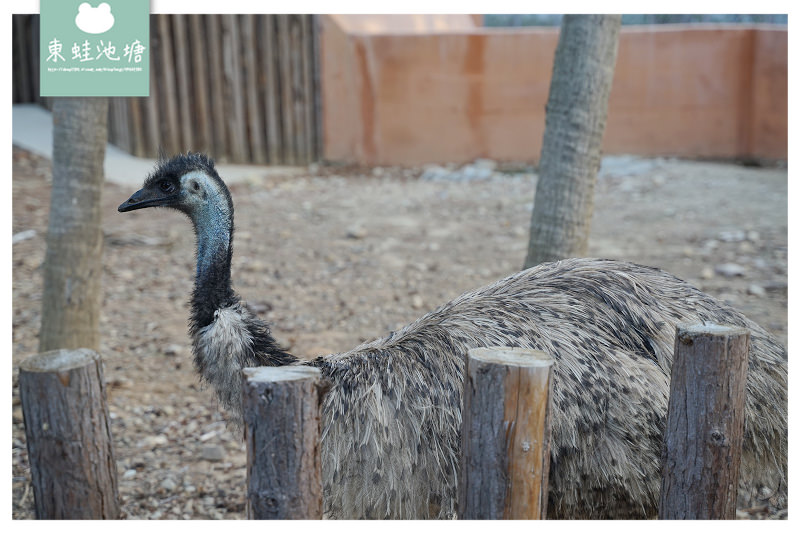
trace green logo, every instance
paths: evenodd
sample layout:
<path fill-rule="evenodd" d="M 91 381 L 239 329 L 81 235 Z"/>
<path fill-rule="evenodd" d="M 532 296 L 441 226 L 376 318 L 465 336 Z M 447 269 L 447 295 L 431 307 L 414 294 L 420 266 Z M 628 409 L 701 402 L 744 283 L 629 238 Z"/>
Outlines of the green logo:
<path fill-rule="evenodd" d="M 40 0 L 40 96 L 149 96 L 149 0 L 109 0 L 88 2 L 84 0 Z"/>

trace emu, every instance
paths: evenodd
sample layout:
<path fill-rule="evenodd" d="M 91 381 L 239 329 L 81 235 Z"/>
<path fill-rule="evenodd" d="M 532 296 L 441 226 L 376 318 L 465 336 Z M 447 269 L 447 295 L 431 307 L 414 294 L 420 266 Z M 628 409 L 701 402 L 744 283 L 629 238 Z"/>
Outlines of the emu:
<path fill-rule="evenodd" d="M 322 464 L 326 516 L 333 518 L 448 518 L 456 513 L 464 357 L 469 348 L 501 345 L 541 349 L 558 359 L 554 371 L 549 510 L 550 518 L 646 518 L 656 515 L 660 485 L 660 460 L 676 324 L 680 322 L 713 322 L 747 327 L 752 331 L 747 388 L 745 434 L 739 489 L 740 502 L 749 503 L 758 492 L 775 494 L 779 505 L 785 504 L 787 483 L 787 352 L 777 340 L 739 312 L 662 270 L 612 260 L 572 259 L 540 265 L 462 295 L 388 336 L 359 346 L 350 351 L 303 361 L 279 348 L 268 327 L 252 313 L 232 288 L 230 273 L 235 214 L 230 193 L 207 155 L 191 153 L 159 161 L 143 186 L 117 209 L 122 212 L 157 206 L 173 208 L 188 215 L 195 229 L 197 246 L 195 284 L 191 299 L 190 331 L 195 369 L 214 389 L 234 420 L 240 420 L 240 369 L 251 366 L 314 365 L 332 385 L 323 402 Z"/>

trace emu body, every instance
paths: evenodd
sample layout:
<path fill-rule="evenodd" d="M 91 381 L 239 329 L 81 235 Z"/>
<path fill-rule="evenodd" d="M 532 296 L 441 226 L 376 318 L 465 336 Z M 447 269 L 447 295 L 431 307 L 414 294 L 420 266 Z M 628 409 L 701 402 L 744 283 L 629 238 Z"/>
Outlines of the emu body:
<path fill-rule="evenodd" d="M 250 312 L 230 286 L 233 235 L 233 205 L 228 191 L 208 157 L 192 154 L 161 162 L 138 192 L 119 207 L 120 212 L 153 206 L 173 207 L 189 215 L 199 242 L 190 324 L 195 366 L 236 420 L 240 418 L 240 370 L 247 366 L 312 364 L 333 384 L 323 402 L 322 459 L 326 515 L 335 518 L 417 518 L 454 516 L 456 506 L 464 361 L 467 349 L 499 345 L 541 349 L 554 357 L 549 518 L 646 518 L 656 515 L 660 485 L 660 463 L 676 323 L 711 322 L 748 327 L 751 331 L 744 445 L 740 476 L 740 501 L 746 505 L 763 486 L 775 492 L 781 505 L 786 499 L 787 426 L 786 351 L 770 334 L 735 310 L 662 270 L 610 260 L 574 259 L 540 265 L 461 296 L 398 331 L 345 352 L 303 362 L 278 348 L 267 326 Z"/>

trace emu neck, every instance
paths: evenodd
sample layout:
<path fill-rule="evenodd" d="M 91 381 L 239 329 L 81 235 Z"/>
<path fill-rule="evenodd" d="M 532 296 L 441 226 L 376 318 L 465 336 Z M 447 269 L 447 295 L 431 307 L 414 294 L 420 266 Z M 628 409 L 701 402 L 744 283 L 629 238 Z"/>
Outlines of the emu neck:
<path fill-rule="evenodd" d="M 197 327 L 204 327 L 212 321 L 216 310 L 230 305 L 238 300 L 231 286 L 231 278 L 230 274 L 233 238 L 233 217 L 229 210 L 217 205 L 210 204 L 191 216 L 197 236 L 197 260 L 194 292 L 193 297 L 193 321 Z"/>
<path fill-rule="evenodd" d="M 197 260 L 196 277 L 192 300 L 191 333 L 196 345 L 196 365 L 216 387 L 224 403 L 236 407 L 238 400 L 229 398 L 230 388 L 227 379 L 233 379 L 238 391 L 239 370 L 246 366 L 279 366 L 296 362 L 297 358 L 283 351 L 269 332 L 269 327 L 244 307 L 231 285 L 231 268 L 233 237 L 233 209 L 221 194 L 214 197 L 224 202 L 224 206 L 210 202 L 190 214 L 197 237 Z M 219 316 L 219 323 L 212 329 L 207 329 Z M 205 371 L 212 367 L 217 370 L 209 373 Z"/>

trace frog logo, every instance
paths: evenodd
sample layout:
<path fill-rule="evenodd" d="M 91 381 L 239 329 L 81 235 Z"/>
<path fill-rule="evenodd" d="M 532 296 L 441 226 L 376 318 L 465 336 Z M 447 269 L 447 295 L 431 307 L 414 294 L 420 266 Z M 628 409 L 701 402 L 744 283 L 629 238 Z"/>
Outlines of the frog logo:
<path fill-rule="evenodd" d="M 76 26 L 83 32 L 93 34 L 102 34 L 109 30 L 113 27 L 115 20 L 109 4 L 104 2 L 100 4 L 96 8 L 91 6 L 88 2 L 82 2 L 78 8 L 79 12 L 75 19 Z"/>

